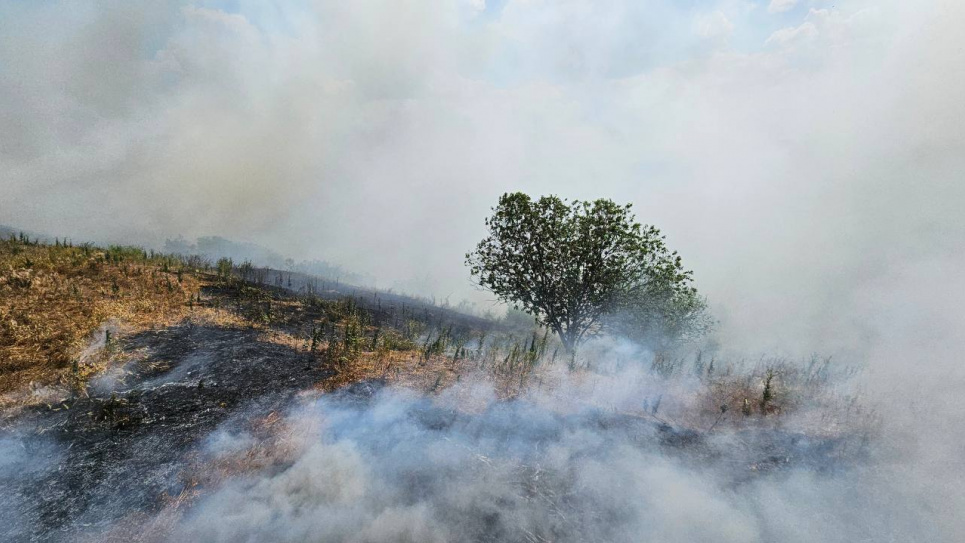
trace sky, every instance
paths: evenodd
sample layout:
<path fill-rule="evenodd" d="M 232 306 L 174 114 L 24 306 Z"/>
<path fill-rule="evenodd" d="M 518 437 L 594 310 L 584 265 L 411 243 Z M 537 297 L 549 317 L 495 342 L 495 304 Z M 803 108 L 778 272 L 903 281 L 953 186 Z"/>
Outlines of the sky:
<path fill-rule="evenodd" d="M 660 227 L 691 269 L 721 324 L 721 335 L 735 348 L 847 353 L 896 359 L 924 344 L 960 345 L 965 189 L 965 70 L 962 2 L 878 0 L 593 0 L 123 1 L 0 1 L 0 223 L 55 235 L 160 246 L 166 238 L 214 235 L 259 243 L 297 259 L 323 258 L 376 277 L 379 285 L 490 304 L 493 296 L 474 290 L 462 259 L 484 234 L 483 220 L 501 193 L 514 190 L 583 200 L 601 197 L 632 203 L 639 220 Z"/>

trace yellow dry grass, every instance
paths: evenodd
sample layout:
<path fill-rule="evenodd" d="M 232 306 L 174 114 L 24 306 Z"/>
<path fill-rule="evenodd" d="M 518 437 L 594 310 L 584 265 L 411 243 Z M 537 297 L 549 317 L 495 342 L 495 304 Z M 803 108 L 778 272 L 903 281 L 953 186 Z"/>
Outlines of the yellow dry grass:
<path fill-rule="evenodd" d="M 510 371 L 481 366 L 480 362 L 471 358 L 459 359 L 443 355 L 432 355 L 427 358 L 418 350 L 380 350 L 360 352 L 359 356 L 347 363 L 334 365 L 335 374 L 321 383 L 318 388 L 327 392 L 364 380 L 377 379 L 385 380 L 387 384 L 429 394 L 440 392 L 463 380 L 472 379 L 479 383 L 486 382 L 491 386 L 498 397 L 505 399 L 515 397 L 521 393 L 532 383 L 541 378 L 547 367 L 522 365 Z"/>
<path fill-rule="evenodd" d="M 168 258 L 140 258 L 124 252 L 89 248 L 23 244 L 15 241 L 0 241 L 0 395 L 32 384 L 67 385 L 70 381 L 85 378 L 95 371 L 103 356 L 81 361 L 86 347 L 102 337 L 94 337 L 95 332 L 106 334 L 101 327 L 107 322 L 116 323 L 115 331 L 133 332 L 170 325 L 198 313 L 195 318 L 222 320 L 230 317 L 196 306 L 194 301 L 204 281 L 196 275 L 177 271 Z"/>

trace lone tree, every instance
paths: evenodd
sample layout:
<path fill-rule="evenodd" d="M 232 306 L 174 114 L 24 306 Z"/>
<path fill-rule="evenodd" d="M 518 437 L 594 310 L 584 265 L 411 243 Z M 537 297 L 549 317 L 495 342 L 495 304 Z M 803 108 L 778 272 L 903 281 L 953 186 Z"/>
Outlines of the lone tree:
<path fill-rule="evenodd" d="M 555 196 L 545 196 L 535 200 L 519 192 L 503 195 L 485 223 L 490 232 L 465 259 L 477 284 L 492 291 L 502 300 L 533 315 L 537 323 L 552 329 L 571 352 L 585 339 L 604 330 L 640 340 L 652 341 L 660 337 L 682 337 L 703 331 L 710 324 L 704 313 L 705 305 L 692 284 L 692 272 L 683 269 L 680 257 L 666 247 L 663 236 L 657 228 L 636 223 L 630 205 L 619 205 L 608 199 L 567 202 Z"/>

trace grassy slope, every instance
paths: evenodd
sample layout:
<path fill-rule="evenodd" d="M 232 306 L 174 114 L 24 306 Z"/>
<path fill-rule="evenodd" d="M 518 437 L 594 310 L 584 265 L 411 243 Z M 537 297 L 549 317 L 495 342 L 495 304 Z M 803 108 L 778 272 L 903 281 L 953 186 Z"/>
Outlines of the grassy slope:
<path fill-rule="evenodd" d="M 71 380 L 84 377 L 96 369 L 96 365 L 83 363 L 84 351 L 93 341 L 92 334 L 108 321 L 117 320 L 126 332 L 167 325 L 184 318 L 189 311 L 188 300 L 198 292 L 204 282 L 191 273 L 178 273 L 175 259 L 149 256 L 137 249 L 50 246 L 6 240 L 0 242 L 0 393 L 7 393 L 32 383 L 47 385 L 67 385 Z"/>
<path fill-rule="evenodd" d="M 351 297 L 328 301 L 316 296 L 297 296 L 281 288 L 219 275 L 203 262 L 150 254 L 136 248 L 50 245 L 15 239 L 0 240 L 0 395 L 6 396 L 0 404 L 29 402 L 31 388 L 52 387 L 66 394 L 71 390 L 82 391 L 87 381 L 111 364 L 123 364 L 133 355 L 113 349 L 104 339 L 132 335 L 145 330 L 164 328 L 185 321 L 262 330 L 264 339 L 314 353 L 318 361 L 337 370 L 334 376 L 318 385 L 325 391 L 366 378 L 382 378 L 424 390 L 433 390 L 455 381 L 460 360 L 467 357 L 465 329 L 460 340 L 453 336 L 452 327 L 433 330 L 422 312 L 375 311 L 362 307 Z"/>
<path fill-rule="evenodd" d="M 312 354 L 319 363 L 335 372 L 317 387 L 326 391 L 365 379 L 379 378 L 427 393 L 438 392 L 466 378 L 488 382 L 500 397 L 514 397 L 534 385 L 547 393 L 564 381 L 570 387 L 606 378 L 562 354 L 557 341 L 543 332 L 488 329 L 478 323 L 453 325 L 451 317 L 430 316 L 428 312 L 359 304 L 361 298 L 324 299 L 315 295 L 297 295 L 283 288 L 217 274 L 202 262 L 144 253 L 141 249 L 78 247 L 26 243 L 21 240 L 0 240 L 0 405 L 46 401 L 29 393 L 40 385 L 54 388 L 61 396 L 84 391 L 86 381 L 109 366 L 122 364 L 136 356 L 104 344 L 107 329 L 116 337 L 170 326 L 184 321 L 261 330 L 261 338 Z M 849 416 L 855 397 L 842 397 L 829 384 L 831 377 L 827 362 L 802 365 L 764 359 L 750 367 L 718 360 L 656 357 L 649 373 L 670 383 L 686 384 L 686 393 L 675 400 L 687 419 L 677 421 L 693 427 L 740 424 L 762 417 L 782 415 L 819 404 L 822 411 L 847 409 Z M 662 414 L 674 406 L 665 398 L 640 398 L 643 411 Z M 612 360 L 617 353 L 590 354 L 588 360 Z"/>

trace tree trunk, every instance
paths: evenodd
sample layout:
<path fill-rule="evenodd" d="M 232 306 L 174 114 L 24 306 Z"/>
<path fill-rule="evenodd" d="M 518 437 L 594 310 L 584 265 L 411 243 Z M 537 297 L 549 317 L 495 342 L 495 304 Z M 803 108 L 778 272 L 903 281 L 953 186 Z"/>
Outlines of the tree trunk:
<path fill-rule="evenodd" d="M 565 349 L 568 354 L 574 354 L 576 350 L 577 344 L 577 337 L 578 335 L 575 330 L 567 329 L 565 333 L 560 333 L 560 337 Z"/>

